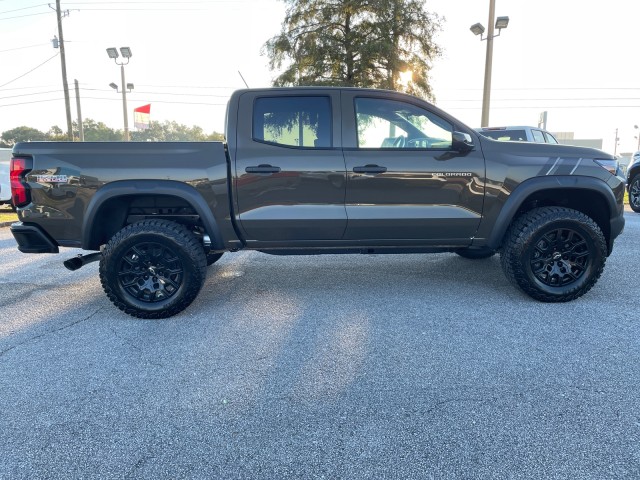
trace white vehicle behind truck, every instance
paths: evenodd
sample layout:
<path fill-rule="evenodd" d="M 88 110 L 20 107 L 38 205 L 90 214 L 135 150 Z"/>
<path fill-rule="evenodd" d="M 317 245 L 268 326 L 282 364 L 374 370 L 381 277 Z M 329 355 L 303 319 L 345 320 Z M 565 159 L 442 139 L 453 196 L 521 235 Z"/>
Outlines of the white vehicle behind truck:
<path fill-rule="evenodd" d="M 7 148 L 0 148 L 0 205 L 7 204 L 11 204 L 11 194 L 9 170 L 9 164 L 11 156 L 11 149 Z"/>

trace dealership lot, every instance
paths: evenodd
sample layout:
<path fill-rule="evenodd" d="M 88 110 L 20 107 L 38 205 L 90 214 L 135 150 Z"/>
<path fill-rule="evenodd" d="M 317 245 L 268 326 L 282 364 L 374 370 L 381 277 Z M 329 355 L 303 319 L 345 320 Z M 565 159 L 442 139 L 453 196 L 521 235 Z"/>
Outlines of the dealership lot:
<path fill-rule="evenodd" d="M 228 254 L 210 269 L 205 287 L 194 303 L 180 315 L 163 321 L 139 321 L 118 311 L 103 294 L 94 263 L 76 272 L 65 271 L 61 261 L 77 253 L 66 249 L 62 255 L 21 255 L 6 227 L 0 233 L 0 478 L 567 478 L 640 478 L 640 327 L 637 317 L 640 299 L 636 270 L 640 264 L 640 214 L 626 213 L 627 224 L 597 286 L 585 296 L 569 304 L 545 304 L 534 301 L 506 282 L 497 257 L 472 262 L 453 254 L 277 257 L 256 253 Z"/>

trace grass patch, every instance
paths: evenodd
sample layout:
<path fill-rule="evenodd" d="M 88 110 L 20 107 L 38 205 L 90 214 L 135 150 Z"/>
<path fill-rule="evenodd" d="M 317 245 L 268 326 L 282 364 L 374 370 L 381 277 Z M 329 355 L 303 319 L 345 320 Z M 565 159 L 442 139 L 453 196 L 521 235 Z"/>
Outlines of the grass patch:
<path fill-rule="evenodd" d="M 11 211 L 7 212 L 0 211 L 0 223 L 9 222 L 17 222 L 18 220 L 17 214 Z"/>

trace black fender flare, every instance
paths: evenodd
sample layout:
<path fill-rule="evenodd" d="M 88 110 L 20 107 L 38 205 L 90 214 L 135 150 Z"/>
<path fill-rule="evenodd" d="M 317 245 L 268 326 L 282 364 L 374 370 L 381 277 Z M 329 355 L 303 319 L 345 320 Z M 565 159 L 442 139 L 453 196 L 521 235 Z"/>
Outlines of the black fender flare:
<path fill-rule="evenodd" d="M 92 197 L 85 211 L 82 228 L 82 248 L 90 249 L 92 231 L 97 214 L 104 203 L 117 197 L 143 195 L 164 195 L 178 197 L 189 203 L 194 209 L 200 218 L 207 233 L 211 240 L 212 248 L 223 250 L 224 246 L 219 227 L 211 209 L 202 196 L 195 188 L 188 184 L 181 182 L 169 180 L 123 180 L 111 182 L 98 189 Z"/>
<path fill-rule="evenodd" d="M 527 198 L 538 191 L 547 190 L 591 190 L 599 194 L 605 199 L 609 212 L 610 218 L 617 216 L 617 205 L 614 193 L 605 181 L 594 177 L 572 176 L 545 176 L 527 179 L 517 186 L 511 193 L 502 208 L 492 231 L 487 244 L 490 248 L 497 249 L 501 244 L 506 231 L 520 208 Z"/>

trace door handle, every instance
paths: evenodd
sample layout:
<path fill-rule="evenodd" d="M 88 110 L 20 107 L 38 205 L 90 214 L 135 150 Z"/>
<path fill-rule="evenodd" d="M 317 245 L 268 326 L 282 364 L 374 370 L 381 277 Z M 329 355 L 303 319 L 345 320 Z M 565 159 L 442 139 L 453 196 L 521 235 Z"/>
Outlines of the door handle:
<path fill-rule="evenodd" d="M 249 166 L 245 168 L 245 173 L 268 174 L 278 173 L 282 170 L 280 167 L 274 166 L 267 164 L 261 164 L 257 166 Z"/>
<path fill-rule="evenodd" d="M 353 172 L 356 173 L 364 173 L 375 174 L 384 173 L 387 171 L 387 167 L 369 164 L 368 165 L 362 166 L 358 166 L 353 168 Z"/>

